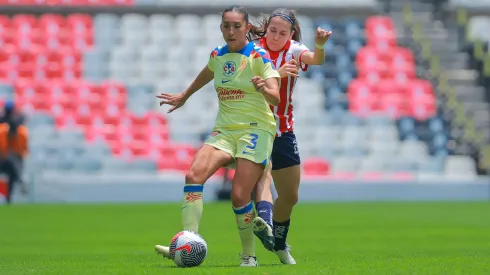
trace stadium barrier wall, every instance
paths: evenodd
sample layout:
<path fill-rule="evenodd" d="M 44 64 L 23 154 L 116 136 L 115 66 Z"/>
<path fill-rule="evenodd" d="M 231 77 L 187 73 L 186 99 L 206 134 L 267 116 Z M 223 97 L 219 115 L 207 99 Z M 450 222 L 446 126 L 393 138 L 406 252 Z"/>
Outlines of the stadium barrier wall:
<path fill-rule="evenodd" d="M 64 176 L 46 175 L 36 181 L 32 187 L 30 199 L 17 196 L 13 198 L 16 202 L 51 203 L 96 203 L 119 202 L 123 203 L 134 202 L 179 202 L 182 196 L 183 180 L 183 175 L 158 176 L 154 175 L 97 176 L 83 175 L 72 176 L 68 175 Z M 351 182 L 329 181 L 313 181 L 303 180 L 300 189 L 300 201 L 305 202 L 373 201 L 483 201 L 490 200 L 490 181 L 486 180 L 470 181 L 461 180 L 448 182 L 441 179 L 429 182 L 401 182 L 377 181 L 365 182 L 355 181 Z M 212 178 L 205 186 L 204 198 L 207 202 L 216 200 L 216 192 L 221 186 L 222 178 Z"/>

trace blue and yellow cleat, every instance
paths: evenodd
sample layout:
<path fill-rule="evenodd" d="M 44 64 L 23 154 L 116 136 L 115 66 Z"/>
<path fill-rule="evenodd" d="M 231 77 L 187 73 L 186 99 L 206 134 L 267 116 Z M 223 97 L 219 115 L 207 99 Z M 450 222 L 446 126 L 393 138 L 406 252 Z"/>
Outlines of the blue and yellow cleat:
<path fill-rule="evenodd" d="M 259 239 L 262 243 L 265 248 L 270 251 L 273 251 L 275 243 L 275 239 L 273 234 L 272 229 L 261 217 L 257 217 L 253 220 L 254 226 L 254 233 Z"/>

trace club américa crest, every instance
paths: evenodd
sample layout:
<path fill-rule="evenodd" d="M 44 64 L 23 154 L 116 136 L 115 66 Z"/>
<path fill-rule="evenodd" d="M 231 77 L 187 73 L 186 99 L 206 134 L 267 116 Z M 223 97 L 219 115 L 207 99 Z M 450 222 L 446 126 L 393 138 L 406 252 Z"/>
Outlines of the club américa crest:
<path fill-rule="evenodd" d="M 223 72 L 224 76 L 229 77 L 233 76 L 236 70 L 236 64 L 232 61 L 226 61 L 223 67 Z"/>

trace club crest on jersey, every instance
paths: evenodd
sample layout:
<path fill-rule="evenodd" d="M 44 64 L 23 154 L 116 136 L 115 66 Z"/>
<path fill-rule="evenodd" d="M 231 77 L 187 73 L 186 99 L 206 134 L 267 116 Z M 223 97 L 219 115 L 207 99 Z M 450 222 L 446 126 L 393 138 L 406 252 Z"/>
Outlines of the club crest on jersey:
<path fill-rule="evenodd" d="M 236 64 L 232 61 L 228 61 L 224 64 L 223 68 L 223 72 L 224 76 L 228 77 L 233 76 L 236 70 Z"/>

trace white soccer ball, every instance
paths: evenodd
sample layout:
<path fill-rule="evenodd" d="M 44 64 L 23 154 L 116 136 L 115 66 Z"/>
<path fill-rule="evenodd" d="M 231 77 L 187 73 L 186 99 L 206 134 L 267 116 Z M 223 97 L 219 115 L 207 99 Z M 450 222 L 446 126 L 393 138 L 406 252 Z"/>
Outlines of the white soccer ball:
<path fill-rule="evenodd" d="M 198 266 L 203 263 L 207 255 L 207 244 L 203 237 L 196 233 L 189 231 L 181 231 L 175 235 L 171 241 L 170 248 L 170 253 L 169 257 L 173 260 L 176 265 L 180 267 L 194 267 Z"/>

